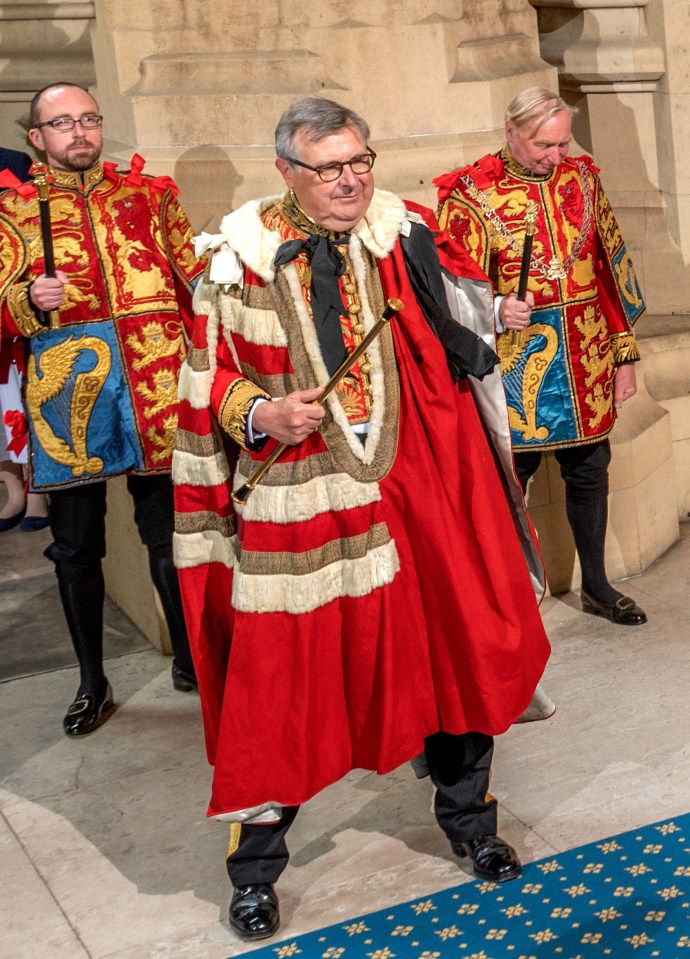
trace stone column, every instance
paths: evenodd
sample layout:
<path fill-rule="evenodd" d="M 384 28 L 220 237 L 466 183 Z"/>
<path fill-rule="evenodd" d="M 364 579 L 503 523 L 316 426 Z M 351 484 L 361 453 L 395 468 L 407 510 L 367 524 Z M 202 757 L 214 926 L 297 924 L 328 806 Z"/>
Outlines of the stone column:
<path fill-rule="evenodd" d="M 29 104 L 35 92 L 43 86 L 57 80 L 66 80 L 87 86 L 93 82 L 94 76 L 89 30 L 95 15 L 93 2 L 51 3 L 47 1 L 28 3 L 17 0 L 3 0 L 0 4 L 0 42 L 5 66 L 0 77 L 0 127 L 2 131 L 2 146 L 34 154 L 26 137 Z"/>

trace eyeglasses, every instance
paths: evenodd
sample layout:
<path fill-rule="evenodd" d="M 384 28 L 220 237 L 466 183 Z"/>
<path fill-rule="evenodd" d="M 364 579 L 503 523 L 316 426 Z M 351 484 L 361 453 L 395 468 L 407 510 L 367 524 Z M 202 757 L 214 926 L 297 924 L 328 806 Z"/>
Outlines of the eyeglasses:
<path fill-rule="evenodd" d="M 96 129 L 101 126 L 103 119 L 102 115 L 86 114 L 78 119 L 65 116 L 42 122 L 35 125 L 35 129 L 49 126 L 57 132 L 69 132 L 79 123 L 82 128 L 86 130 Z"/>
<path fill-rule="evenodd" d="M 349 160 L 341 162 L 335 161 L 315 167 L 293 158 L 285 157 L 288 162 L 302 167 L 316 173 L 323 182 L 333 182 L 341 177 L 345 166 L 349 166 L 352 172 L 357 175 L 364 175 L 372 170 L 377 154 L 372 150 L 364 154 L 356 156 Z"/>

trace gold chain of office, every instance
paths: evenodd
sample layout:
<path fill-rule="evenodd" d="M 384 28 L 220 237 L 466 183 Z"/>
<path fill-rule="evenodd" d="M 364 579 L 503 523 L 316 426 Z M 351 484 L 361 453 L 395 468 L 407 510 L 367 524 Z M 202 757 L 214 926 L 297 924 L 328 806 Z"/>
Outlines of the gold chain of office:
<path fill-rule="evenodd" d="M 562 263 L 555 255 L 547 265 L 542 257 L 531 256 L 531 265 L 549 281 L 566 279 L 574 264 L 579 258 L 589 235 L 593 216 L 593 197 L 587 169 L 582 161 L 576 161 L 581 176 L 583 188 L 583 215 L 578 237 L 568 257 Z M 478 189 L 474 181 L 468 174 L 460 178 L 472 199 L 477 203 L 498 234 L 505 240 L 518 257 L 522 257 L 522 250 L 517 240 L 491 204 L 489 194 Z"/>

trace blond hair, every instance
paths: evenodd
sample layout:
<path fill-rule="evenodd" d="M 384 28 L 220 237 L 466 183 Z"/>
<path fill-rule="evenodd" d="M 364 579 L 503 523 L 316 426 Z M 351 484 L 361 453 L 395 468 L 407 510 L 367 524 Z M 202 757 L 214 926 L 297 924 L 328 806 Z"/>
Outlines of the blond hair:
<path fill-rule="evenodd" d="M 524 90 L 513 99 L 506 109 L 505 118 L 507 124 L 519 130 L 535 120 L 539 121 L 535 127 L 535 132 L 548 120 L 556 114 L 565 110 L 571 117 L 578 111 L 571 107 L 558 95 L 546 88 L 540 87 L 531 87 Z"/>

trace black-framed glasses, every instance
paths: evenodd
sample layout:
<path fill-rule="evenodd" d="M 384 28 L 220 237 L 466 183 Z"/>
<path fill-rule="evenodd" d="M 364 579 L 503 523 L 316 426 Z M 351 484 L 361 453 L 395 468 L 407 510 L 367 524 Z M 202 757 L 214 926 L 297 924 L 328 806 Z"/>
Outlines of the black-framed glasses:
<path fill-rule="evenodd" d="M 345 166 L 349 166 L 353 173 L 357 175 L 364 175 L 372 170 L 377 154 L 372 150 L 354 157 L 347 161 L 335 161 L 318 166 L 313 166 L 293 158 L 285 157 L 288 162 L 302 167 L 316 173 L 323 182 L 333 182 L 341 177 Z"/>
<path fill-rule="evenodd" d="M 103 120 L 103 116 L 94 114 L 85 114 L 78 119 L 65 116 L 56 118 L 36 124 L 34 128 L 40 128 L 49 126 L 57 132 L 69 132 L 79 123 L 82 128 L 86 130 L 96 129 L 101 126 Z"/>

